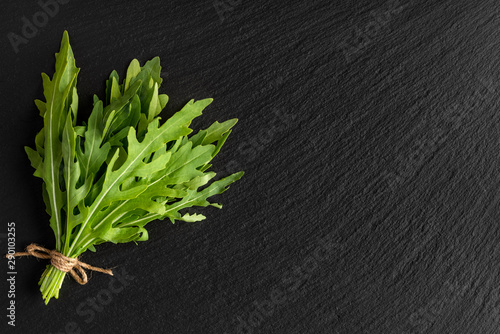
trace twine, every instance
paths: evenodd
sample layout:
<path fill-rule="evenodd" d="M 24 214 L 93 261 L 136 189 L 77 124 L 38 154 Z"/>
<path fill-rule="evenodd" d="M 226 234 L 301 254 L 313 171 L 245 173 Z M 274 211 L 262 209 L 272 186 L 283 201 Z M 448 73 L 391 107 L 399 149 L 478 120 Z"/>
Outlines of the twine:
<path fill-rule="evenodd" d="M 104 269 L 92 266 L 78 260 L 78 258 L 72 258 L 64 255 L 55 250 L 50 250 L 35 244 L 31 244 L 26 248 L 26 252 L 17 252 L 13 254 L 9 254 L 4 257 L 8 258 L 11 256 L 15 257 L 30 256 L 43 259 L 50 259 L 53 266 L 57 269 L 63 272 L 68 273 L 80 284 L 83 285 L 88 282 L 88 278 L 84 268 L 86 269 L 103 273 L 113 276 L 111 269 Z M 77 270 L 78 272 L 80 275 L 77 274 Z"/>

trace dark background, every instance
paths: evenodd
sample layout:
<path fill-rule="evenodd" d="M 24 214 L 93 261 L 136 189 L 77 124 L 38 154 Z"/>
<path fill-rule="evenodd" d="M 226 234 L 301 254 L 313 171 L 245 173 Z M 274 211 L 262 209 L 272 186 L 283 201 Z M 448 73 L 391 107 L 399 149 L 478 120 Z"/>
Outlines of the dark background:
<path fill-rule="evenodd" d="M 1 195 L 0 250 L 6 252 L 7 223 L 15 221 L 17 251 L 34 242 L 50 248 L 55 245 L 42 200 L 40 180 L 34 177 L 22 146 L 33 145 L 35 134 L 43 125 L 32 100 L 42 97 L 41 72 L 53 73 L 54 60 L 63 32 L 67 28 L 80 72 L 78 86 L 82 119 L 87 117 L 94 92 L 103 97 L 104 81 L 114 68 L 122 75 L 133 57 L 143 62 L 157 55 L 162 59 L 164 83 L 161 90 L 171 98 L 162 116 L 168 117 L 190 99 L 215 98 L 213 103 L 193 125 L 196 129 L 237 116 L 240 120 L 213 166 L 224 175 L 244 169 L 246 176 L 217 198 L 225 208 L 201 210 L 209 219 L 200 223 L 153 222 L 149 226 L 150 240 L 141 244 L 101 245 L 96 253 L 84 253 L 83 260 L 96 266 L 113 267 L 122 275 L 121 281 L 95 272 L 85 287 L 68 277 L 57 299 L 45 306 L 36 285 L 47 261 L 27 258 L 17 260 L 16 297 L 16 328 L 7 326 L 7 266 L 2 264 L 1 332 L 30 333 L 339 333 L 497 333 L 500 329 L 500 191 L 499 48 L 499 3 L 492 0 L 307 1 L 273 2 L 237 0 L 205 1 L 60 1 L 57 13 L 44 22 L 37 1 L 3 1 L 0 17 L 1 72 L 0 171 Z M 15 50 L 8 36 L 23 34 L 24 17 L 31 22 L 38 17 L 40 28 Z"/>

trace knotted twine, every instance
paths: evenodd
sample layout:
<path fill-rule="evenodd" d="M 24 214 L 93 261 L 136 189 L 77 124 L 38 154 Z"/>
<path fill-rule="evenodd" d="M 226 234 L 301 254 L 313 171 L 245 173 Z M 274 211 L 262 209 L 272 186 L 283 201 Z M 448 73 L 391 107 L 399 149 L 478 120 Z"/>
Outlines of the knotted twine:
<path fill-rule="evenodd" d="M 57 269 L 63 272 L 68 273 L 80 284 L 83 285 L 88 282 L 88 278 L 84 268 L 86 269 L 103 273 L 113 276 L 111 269 L 104 269 L 92 266 L 78 260 L 78 258 L 72 258 L 64 255 L 55 250 L 50 250 L 35 244 L 31 244 L 26 248 L 26 252 L 18 252 L 6 255 L 6 258 L 12 257 L 32 256 L 43 259 L 50 259 L 52 265 Z M 77 270 L 78 272 L 80 275 L 77 274 Z"/>

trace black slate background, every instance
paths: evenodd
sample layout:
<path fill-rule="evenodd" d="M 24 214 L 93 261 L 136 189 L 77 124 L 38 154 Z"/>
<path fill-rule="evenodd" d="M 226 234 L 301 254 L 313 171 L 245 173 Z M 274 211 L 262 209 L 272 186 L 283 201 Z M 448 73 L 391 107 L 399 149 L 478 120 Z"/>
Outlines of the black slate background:
<path fill-rule="evenodd" d="M 1 269 L 2 333 L 338 333 L 498 333 L 500 329 L 500 226 L 500 174 L 499 57 L 500 5 L 492 0 L 307 1 L 273 2 L 236 0 L 206 1 L 61 1 L 58 12 L 15 52 L 7 36 L 11 32 L 22 35 L 23 16 L 30 20 L 42 8 L 35 2 L 6 0 L 2 4 L 0 31 L 1 110 L 0 133 L 0 249 L 6 253 L 7 224 L 15 221 L 17 250 L 33 242 L 50 247 L 55 246 L 43 205 L 39 180 L 33 176 L 22 146 L 31 145 L 42 123 L 32 100 L 42 97 L 41 71 L 53 74 L 54 58 L 64 29 L 68 29 L 80 72 L 78 84 L 82 119 L 88 116 L 93 92 L 102 96 L 105 79 L 114 68 L 122 75 L 131 59 L 145 61 L 157 55 L 161 57 L 165 80 L 161 90 L 171 97 L 163 116 L 168 117 L 190 99 L 214 98 L 214 102 L 193 125 L 196 129 L 232 117 L 241 119 L 214 165 L 224 175 L 244 169 L 246 176 L 218 198 L 225 209 L 205 208 L 206 222 L 192 224 L 157 222 L 149 224 L 150 240 L 142 244 L 101 245 L 96 253 L 84 254 L 83 261 L 126 273 L 125 286 L 117 280 L 95 272 L 85 287 L 67 278 L 58 299 L 44 305 L 36 284 L 46 262 L 26 258 L 17 261 L 16 294 L 16 328 L 7 326 L 7 264 Z M 124 288 L 101 302 L 111 286 Z M 89 314 L 91 300 L 97 301 L 96 310 Z"/>

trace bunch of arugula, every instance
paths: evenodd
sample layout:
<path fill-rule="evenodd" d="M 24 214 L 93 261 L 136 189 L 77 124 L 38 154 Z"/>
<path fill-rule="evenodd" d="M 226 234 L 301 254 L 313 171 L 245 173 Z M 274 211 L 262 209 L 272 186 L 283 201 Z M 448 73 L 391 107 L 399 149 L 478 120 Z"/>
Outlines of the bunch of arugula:
<path fill-rule="evenodd" d="M 216 173 L 208 170 L 211 166 L 210 162 L 221 149 L 237 120 L 232 119 L 222 123 L 217 122 L 191 136 L 190 124 L 213 99 L 192 100 L 162 124 L 158 116 L 168 101 L 168 95 L 157 93 L 162 82 L 159 57 L 154 58 L 141 67 L 136 58 L 131 62 L 121 85 L 117 72 L 113 71 L 106 83 L 105 102 L 94 96 L 93 108 L 87 123 L 77 125 L 78 98 L 76 86 L 78 72 L 68 35 L 65 30 L 60 50 L 56 55 L 55 73 L 51 79 L 42 72 L 45 101 L 35 100 L 45 125 L 35 138 L 36 149 L 25 148 L 37 176 L 43 179 L 43 197 L 56 241 L 56 251 L 74 259 L 87 250 L 95 251 L 94 246 L 104 242 L 119 243 L 148 240 L 148 235 L 144 226 L 150 221 L 165 219 L 193 222 L 205 219 L 201 214 L 180 213 L 185 208 L 210 205 L 220 208 L 220 204 L 207 202 L 208 197 L 224 192 L 231 183 L 241 178 L 243 171 L 212 182 Z M 66 273 L 48 265 L 39 282 L 41 292 L 46 305 L 52 297 L 57 298 Z"/>

